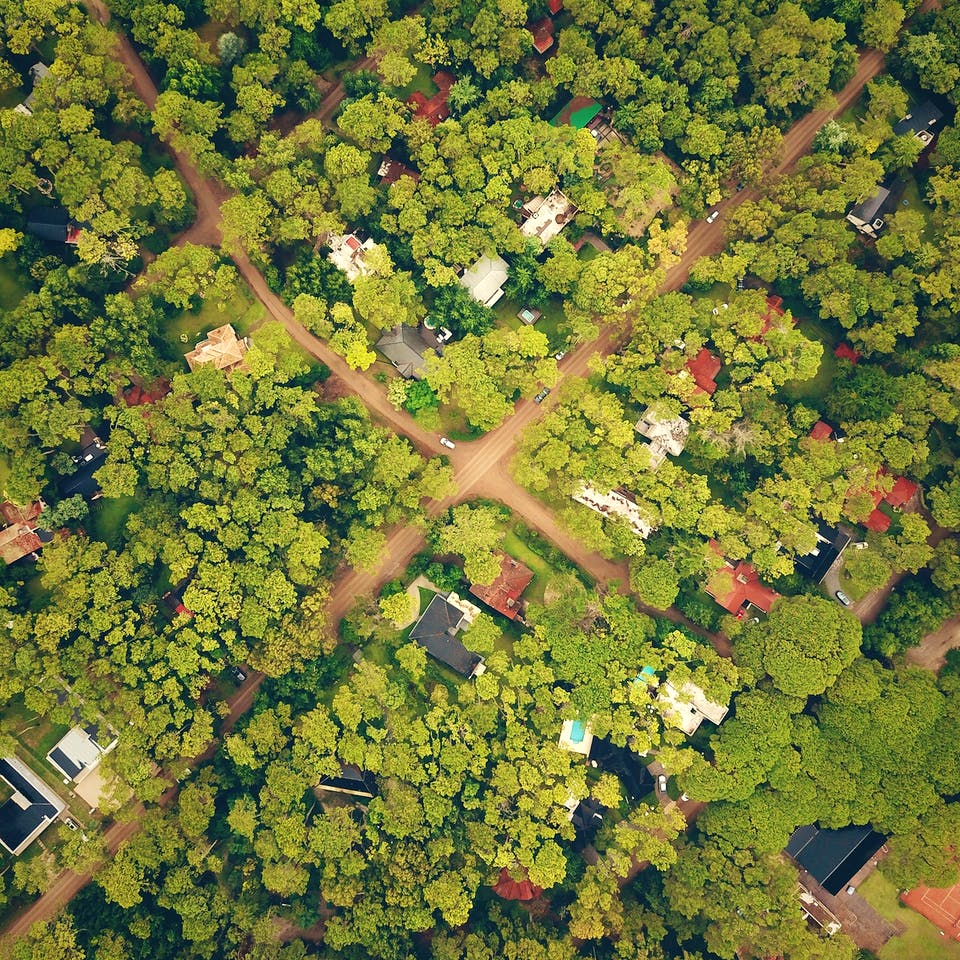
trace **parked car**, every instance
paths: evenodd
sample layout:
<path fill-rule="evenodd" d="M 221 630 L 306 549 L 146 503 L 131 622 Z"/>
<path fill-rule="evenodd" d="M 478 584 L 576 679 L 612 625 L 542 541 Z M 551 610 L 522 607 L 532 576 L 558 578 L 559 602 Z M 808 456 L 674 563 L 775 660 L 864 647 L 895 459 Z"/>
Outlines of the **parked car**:
<path fill-rule="evenodd" d="M 441 445 L 449 449 L 455 449 L 455 443 L 449 439 L 445 437 L 441 437 L 439 441 Z"/>
<path fill-rule="evenodd" d="M 680 800 L 683 802 L 687 802 L 691 799 L 690 798 L 686 793 L 682 793 L 680 796 Z"/>
<path fill-rule="evenodd" d="M 848 595 L 847 595 L 841 590 L 837 590 L 835 596 L 838 601 L 845 606 L 849 606 L 852 602 Z"/>
<path fill-rule="evenodd" d="M 241 668 L 234 666 L 232 669 L 232 673 L 235 680 L 239 683 L 243 683 L 247 679 L 247 675 Z"/>
<path fill-rule="evenodd" d="M 719 215 L 719 210 L 715 210 L 709 214 L 706 218 L 706 223 L 710 224 L 714 223 L 717 219 Z"/>
<path fill-rule="evenodd" d="M 566 350 L 561 350 L 554 355 L 554 359 L 559 362 L 566 356 Z"/>
<path fill-rule="evenodd" d="M 550 388 L 543 388 L 534 398 L 535 403 L 540 404 L 548 396 L 550 392 Z"/>
<path fill-rule="evenodd" d="M 665 793 L 667 789 L 667 778 L 665 774 L 659 774 L 657 780 L 657 786 L 660 793 Z"/>

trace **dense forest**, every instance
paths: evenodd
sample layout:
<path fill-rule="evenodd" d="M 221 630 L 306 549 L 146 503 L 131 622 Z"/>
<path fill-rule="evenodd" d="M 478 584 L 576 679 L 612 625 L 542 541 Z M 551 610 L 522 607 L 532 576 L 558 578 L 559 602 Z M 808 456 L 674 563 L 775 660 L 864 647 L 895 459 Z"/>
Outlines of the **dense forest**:
<path fill-rule="evenodd" d="M 16 960 L 163 960 L 167 958 L 525 960 L 867 960 L 874 955 L 847 929 L 828 937 L 800 913 L 796 865 L 781 854 L 797 827 L 869 825 L 887 840 L 878 873 L 898 891 L 959 881 L 960 659 L 952 650 L 938 671 L 909 656 L 960 609 L 960 338 L 960 127 L 960 3 L 911 0 L 432 1 L 0 0 L 0 476 L 5 527 L 27 540 L 0 571 L 0 754 L 40 767 L 63 730 L 93 724 L 115 733 L 97 813 L 44 767 L 47 786 L 70 796 L 67 813 L 23 854 L 2 851 L 0 897 L 5 923 L 71 870 L 93 879 L 0 949 Z M 505 551 L 529 563 L 534 584 L 522 608 L 471 613 L 461 638 L 474 669 L 466 680 L 410 632 L 437 594 L 455 600 L 499 577 Z M 850 531 L 836 585 L 823 588 L 801 572 L 825 524 Z M 723 607 L 716 582 L 742 560 L 768 588 L 769 609 Z M 570 724 L 643 767 L 643 790 L 564 740 Z M 395 329 L 415 331 L 425 345 L 414 377 L 383 361 L 377 342 Z M 674 694 L 692 690 L 722 709 L 719 720 L 685 733 Z M 478 296 L 463 277 L 494 257 L 505 267 L 497 297 Z M 639 427 L 680 421 L 683 443 L 657 458 Z M 874 237 L 847 216 L 883 190 L 892 200 Z M 546 244 L 527 225 L 558 194 L 566 210 Z M 236 360 L 205 363 L 211 336 L 231 325 Z M 628 515 L 590 508 L 584 491 L 630 503 Z M 350 770 L 362 778 L 359 793 L 325 789 Z M 925 140 L 905 119 L 934 109 Z"/>

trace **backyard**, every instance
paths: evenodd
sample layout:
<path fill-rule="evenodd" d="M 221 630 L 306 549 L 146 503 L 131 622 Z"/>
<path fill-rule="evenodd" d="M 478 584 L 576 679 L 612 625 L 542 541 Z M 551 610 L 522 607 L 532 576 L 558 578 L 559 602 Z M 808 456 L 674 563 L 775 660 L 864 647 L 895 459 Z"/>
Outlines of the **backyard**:
<path fill-rule="evenodd" d="M 7 310 L 14 308 L 27 291 L 18 277 L 18 269 L 12 257 L 8 256 L 0 259 L 0 308 Z"/>

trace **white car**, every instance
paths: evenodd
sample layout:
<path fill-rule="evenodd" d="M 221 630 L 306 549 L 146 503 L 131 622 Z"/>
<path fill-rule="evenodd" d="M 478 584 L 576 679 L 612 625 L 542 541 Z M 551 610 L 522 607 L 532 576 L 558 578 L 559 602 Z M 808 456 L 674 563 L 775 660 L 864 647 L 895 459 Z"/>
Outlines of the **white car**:
<path fill-rule="evenodd" d="M 719 215 L 719 210 L 715 210 L 709 214 L 706 218 L 706 223 L 711 224 L 715 222 Z"/>
<path fill-rule="evenodd" d="M 665 774 L 659 774 L 657 780 L 658 790 L 662 793 L 666 792 L 667 788 L 667 778 Z"/>
<path fill-rule="evenodd" d="M 455 443 L 449 439 L 445 437 L 441 437 L 439 441 L 441 445 L 449 449 L 455 449 Z"/>

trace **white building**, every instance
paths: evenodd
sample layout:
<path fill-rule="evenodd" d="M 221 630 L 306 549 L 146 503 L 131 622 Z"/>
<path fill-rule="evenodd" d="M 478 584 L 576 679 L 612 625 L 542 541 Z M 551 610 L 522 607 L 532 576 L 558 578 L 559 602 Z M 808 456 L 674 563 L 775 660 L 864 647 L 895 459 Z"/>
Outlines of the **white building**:
<path fill-rule="evenodd" d="M 674 418 L 662 418 L 655 413 L 653 407 L 648 407 L 635 425 L 636 431 L 649 441 L 648 449 L 651 461 L 651 469 L 655 470 L 668 455 L 679 456 L 683 451 L 689 435 L 690 423 L 680 415 Z"/>
<path fill-rule="evenodd" d="M 353 233 L 344 235 L 330 235 L 326 241 L 330 249 L 327 259 L 345 273 L 349 281 L 353 282 L 357 277 L 368 272 L 365 260 L 366 253 L 376 245 L 371 237 L 362 243 Z"/>
<path fill-rule="evenodd" d="M 565 228 L 577 213 L 578 208 L 558 188 L 545 197 L 537 195 L 524 205 L 521 210 L 527 217 L 520 229 L 525 236 L 537 238 L 544 247 Z"/>
<path fill-rule="evenodd" d="M 695 733 L 705 718 L 718 726 L 728 713 L 728 707 L 709 700 L 702 689 L 692 682 L 685 682 L 679 692 L 671 682 L 667 681 L 663 685 L 658 695 L 658 700 L 665 709 L 664 720 L 676 726 L 689 736 Z"/>
<path fill-rule="evenodd" d="M 499 256 L 492 257 L 482 256 L 467 270 L 461 276 L 460 283 L 470 294 L 473 299 L 487 307 L 493 307 L 503 296 L 502 286 L 506 282 L 508 275 L 508 264 Z"/>
<path fill-rule="evenodd" d="M 588 485 L 583 485 L 577 493 L 573 495 L 573 499 L 606 517 L 617 516 L 626 520 L 635 534 L 645 540 L 656 528 L 642 513 L 635 501 L 627 493 L 613 490 L 606 493 L 601 493 Z"/>

